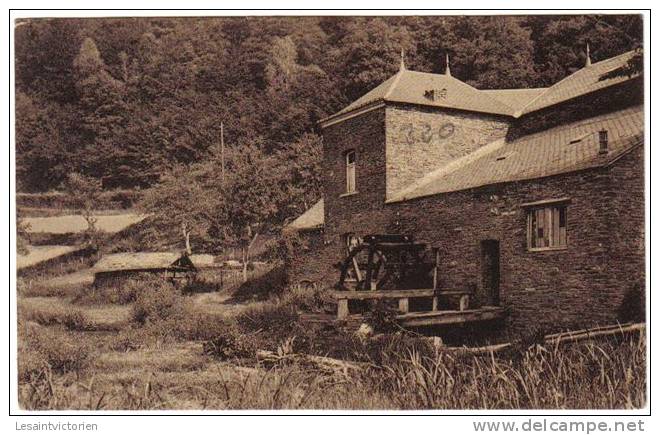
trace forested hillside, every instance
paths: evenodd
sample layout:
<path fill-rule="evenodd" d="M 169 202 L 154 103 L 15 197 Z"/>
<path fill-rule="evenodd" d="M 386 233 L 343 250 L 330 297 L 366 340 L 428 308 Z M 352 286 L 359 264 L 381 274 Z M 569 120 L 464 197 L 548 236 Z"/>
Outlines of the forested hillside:
<path fill-rule="evenodd" d="M 335 17 L 51 19 L 20 20 L 15 26 L 17 187 L 19 191 L 42 191 L 58 188 L 71 171 L 101 179 L 104 188 L 148 187 L 176 166 L 209 160 L 219 148 L 221 122 L 227 148 L 249 146 L 289 166 L 287 181 L 301 187 L 301 201 L 307 203 L 318 195 L 320 140 L 315 123 L 361 95 L 398 70 L 400 49 L 404 48 L 408 69 L 443 72 L 446 52 L 450 54 L 452 75 L 478 88 L 546 87 L 584 64 L 586 42 L 590 42 L 593 62 L 633 49 L 641 41 L 642 24 L 640 16 L 518 17 L 472 17 L 407 17 L 367 18 Z"/>

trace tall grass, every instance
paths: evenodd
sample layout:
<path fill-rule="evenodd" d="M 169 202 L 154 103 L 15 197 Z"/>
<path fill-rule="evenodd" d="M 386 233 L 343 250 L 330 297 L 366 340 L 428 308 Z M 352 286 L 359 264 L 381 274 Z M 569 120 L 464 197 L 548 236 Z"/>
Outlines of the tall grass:
<path fill-rule="evenodd" d="M 28 382 L 21 383 L 19 396 L 22 406 L 29 409 L 175 409 L 191 407 L 201 409 L 502 409 L 608 409 L 639 408 L 645 405 L 645 341 L 643 337 L 616 342 L 586 343 L 548 349 L 538 346 L 525 351 L 517 359 L 499 358 L 495 356 L 452 355 L 440 352 L 431 356 L 411 351 L 386 356 L 387 364 L 355 372 L 330 374 L 325 371 L 295 364 L 282 364 L 266 370 L 258 366 L 243 369 L 233 366 L 212 366 L 202 371 L 166 373 L 150 372 L 120 378 L 112 382 L 91 376 L 72 378 L 54 375 L 46 369 Z"/>
<path fill-rule="evenodd" d="M 132 316 L 120 331 L 91 332 L 90 322 L 81 311 L 39 310 L 19 306 L 19 402 L 26 409 L 412 409 L 614 409 L 643 407 L 646 402 L 646 343 L 644 335 L 551 347 L 534 344 L 499 354 L 476 355 L 444 350 L 417 336 L 399 333 L 363 338 L 337 327 L 306 324 L 299 319 L 301 311 L 321 313 L 331 309 L 332 301 L 323 289 L 294 288 L 271 296 L 267 301 L 256 303 L 228 318 L 196 312 L 191 301 L 168 282 L 132 283 Z M 283 350 L 289 353 L 334 357 L 355 362 L 359 369 L 335 372 L 295 359 L 283 359 L 266 367 L 256 358 L 256 350 Z M 194 345 L 195 353 L 172 354 L 171 349 Z M 146 364 L 144 354 L 163 362 L 162 366 Z M 130 367 L 121 364 L 127 354 L 133 355 Z M 163 351 L 172 356 L 165 361 Z M 96 356 L 105 352 L 103 361 Z"/>

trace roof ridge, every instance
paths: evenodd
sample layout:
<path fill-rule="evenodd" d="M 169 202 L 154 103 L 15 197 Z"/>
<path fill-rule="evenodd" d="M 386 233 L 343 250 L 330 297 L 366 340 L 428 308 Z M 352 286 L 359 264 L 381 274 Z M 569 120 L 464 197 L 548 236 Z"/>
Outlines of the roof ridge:
<path fill-rule="evenodd" d="M 488 92 L 509 91 L 530 91 L 545 90 L 549 88 L 547 87 L 538 87 L 534 88 L 513 88 L 493 89 L 479 89 L 479 91 L 484 92 Z"/>
<path fill-rule="evenodd" d="M 588 70 L 593 70 L 595 66 L 621 58 L 634 52 L 636 50 L 631 50 L 620 54 L 591 64 L 591 65 L 582 67 L 565 77 L 548 87 L 542 92 L 531 100 L 524 106 L 512 115 L 516 118 L 518 118 L 524 114 L 527 108 L 532 106 L 532 104 L 541 98 L 548 94 L 562 83 L 573 77 L 577 74 L 584 72 Z"/>
<path fill-rule="evenodd" d="M 550 92 L 554 88 L 564 81 L 566 81 L 574 75 L 581 71 L 587 67 L 583 67 L 570 74 L 552 85 L 548 87 L 542 92 L 538 95 L 532 99 L 524 106 L 513 114 L 515 118 L 519 118 L 525 111 L 529 107 L 536 101 Z"/>
<path fill-rule="evenodd" d="M 498 105 L 504 106 L 510 110 L 506 115 L 513 116 L 515 110 L 514 108 L 491 96 L 487 96 L 488 99 Z M 445 76 L 449 78 L 447 79 L 452 79 L 457 83 L 463 86 L 471 89 L 478 93 L 481 93 L 481 91 L 473 86 L 458 79 L 452 76 Z"/>
<path fill-rule="evenodd" d="M 382 98 L 382 100 L 386 100 L 391 94 L 398 84 L 403 73 L 408 71 L 404 69 L 400 69 L 393 77 L 394 77 L 394 79 L 385 93 Z"/>

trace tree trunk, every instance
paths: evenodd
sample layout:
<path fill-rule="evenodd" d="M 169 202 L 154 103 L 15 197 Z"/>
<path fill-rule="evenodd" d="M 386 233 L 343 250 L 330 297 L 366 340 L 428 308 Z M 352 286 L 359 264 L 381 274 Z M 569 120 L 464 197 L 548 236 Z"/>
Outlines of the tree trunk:
<path fill-rule="evenodd" d="M 248 278 L 247 273 L 248 253 L 249 246 L 246 246 L 242 248 L 242 254 L 243 278 L 243 282 L 247 282 Z"/>
<path fill-rule="evenodd" d="M 185 242 L 185 246 L 186 252 L 188 255 L 192 255 L 192 250 L 190 242 L 190 234 L 191 232 L 187 224 L 183 223 L 182 224 L 182 231 L 184 238 Z"/>

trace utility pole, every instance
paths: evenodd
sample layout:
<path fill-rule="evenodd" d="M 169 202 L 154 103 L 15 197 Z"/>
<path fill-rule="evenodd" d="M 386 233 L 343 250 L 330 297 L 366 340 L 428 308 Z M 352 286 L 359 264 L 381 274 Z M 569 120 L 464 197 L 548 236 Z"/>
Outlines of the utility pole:
<path fill-rule="evenodd" d="M 225 178 L 225 166 L 224 145 L 224 131 L 223 122 L 221 120 L 221 170 L 222 180 L 224 184 Z"/>

